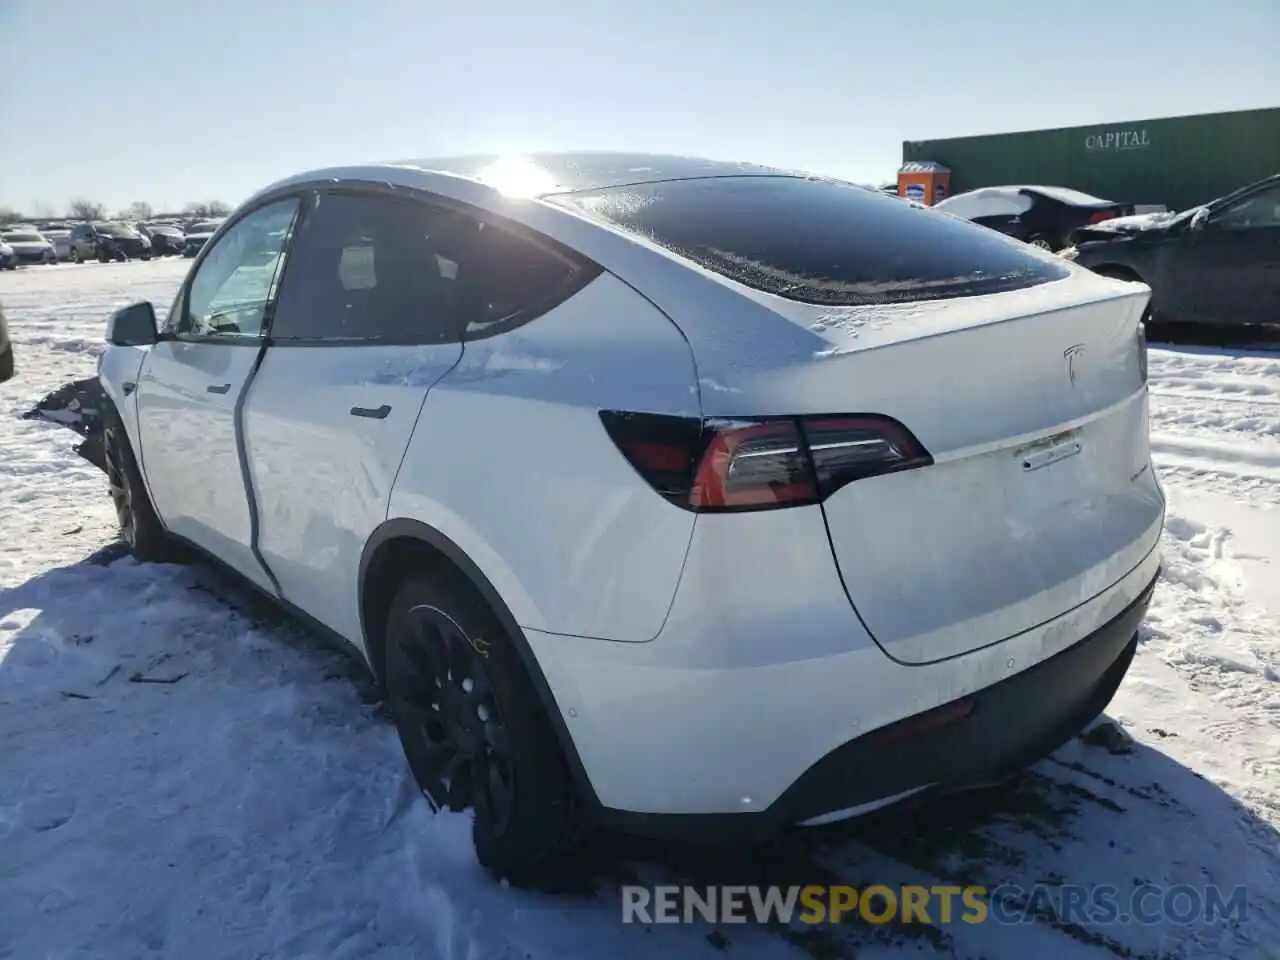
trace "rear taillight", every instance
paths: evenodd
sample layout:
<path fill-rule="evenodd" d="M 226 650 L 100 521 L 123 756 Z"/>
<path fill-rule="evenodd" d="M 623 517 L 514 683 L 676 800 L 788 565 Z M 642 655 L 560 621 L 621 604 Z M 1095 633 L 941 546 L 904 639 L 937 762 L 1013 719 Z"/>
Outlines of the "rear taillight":
<path fill-rule="evenodd" d="M 629 462 L 656 491 L 674 504 L 700 513 L 769 509 L 817 503 L 850 482 L 932 463 L 928 452 L 904 426 L 891 418 L 878 415 L 783 417 L 700 421 L 693 418 L 605 411 L 600 414 L 607 432 Z"/>
<path fill-rule="evenodd" d="M 1090 224 L 1100 223 L 1118 217 L 1117 213 L 1113 211 L 1096 211 L 1090 215 L 1087 222 Z"/>

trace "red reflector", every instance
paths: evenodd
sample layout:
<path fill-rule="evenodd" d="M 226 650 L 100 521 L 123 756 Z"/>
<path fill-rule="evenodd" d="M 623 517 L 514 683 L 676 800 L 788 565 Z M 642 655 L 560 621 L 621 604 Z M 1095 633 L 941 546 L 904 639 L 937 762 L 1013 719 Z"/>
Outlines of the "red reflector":
<path fill-rule="evenodd" d="M 878 744 L 902 742 L 927 733 L 932 730 L 963 720 L 972 713 L 975 705 L 974 701 L 966 699 L 936 708 L 898 722 L 867 735 Z"/>

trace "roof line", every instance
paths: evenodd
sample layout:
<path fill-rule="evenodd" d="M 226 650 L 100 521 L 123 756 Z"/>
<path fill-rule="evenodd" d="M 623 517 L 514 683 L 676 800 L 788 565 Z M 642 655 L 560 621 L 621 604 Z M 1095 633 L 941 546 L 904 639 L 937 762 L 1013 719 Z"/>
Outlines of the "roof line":
<path fill-rule="evenodd" d="M 562 196 L 606 190 L 611 190 L 651 184 L 685 182 L 705 180 L 754 178 L 795 179 L 822 179 L 811 175 L 784 171 L 768 171 L 766 172 L 749 172 L 715 173 L 690 176 L 662 177 L 571 189 L 560 189 L 538 194 L 539 198 L 557 196 Z"/>

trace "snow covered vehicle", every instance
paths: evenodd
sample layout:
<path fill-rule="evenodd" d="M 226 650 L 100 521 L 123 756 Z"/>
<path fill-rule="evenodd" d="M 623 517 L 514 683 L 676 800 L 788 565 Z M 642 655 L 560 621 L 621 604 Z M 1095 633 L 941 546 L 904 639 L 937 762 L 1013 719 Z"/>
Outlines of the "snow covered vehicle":
<path fill-rule="evenodd" d="M 1165 500 L 1149 456 L 1143 287 L 1099 276 L 995 232 L 850 184 L 743 164 L 643 155 L 583 154 L 514 161 L 442 160 L 319 170 L 276 183 L 243 204 L 202 248 L 161 326 L 150 302 L 114 314 L 102 360 L 108 477 L 123 536 L 141 559 L 165 559 L 177 540 L 196 547 L 357 654 L 385 686 L 411 771 L 433 806 L 472 807 L 480 862 L 512 879 L 536 875 L 596 823 L 649 834 L 751 842 L 789 825 L 845 818 L 901 800 L 997 780 L 1069 740 L 1105 708 L 1128 668 L 1157 576 Z"/>

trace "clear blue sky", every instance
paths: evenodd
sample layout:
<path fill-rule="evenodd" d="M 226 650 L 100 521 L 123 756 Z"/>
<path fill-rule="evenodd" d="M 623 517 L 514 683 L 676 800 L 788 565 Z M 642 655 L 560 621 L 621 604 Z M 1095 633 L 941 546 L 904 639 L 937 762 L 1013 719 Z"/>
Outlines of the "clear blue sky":
<path fill-rule="evenodd" d="M 73 196 L 105 201 L 113 211 L 139 199 L 161 208 L 201 199 L 239 200 L 277 176 L 328 164 L 456 153 L 582 148 L 655 150 L 779 164 L 870 182 L 893 177 L 904 140 L 1277 105 L 1280 96 L 1280 0 L 790 0 L 639 0 L 456 0 L 0 0 L 0 205 L 61 211 Z"/>

